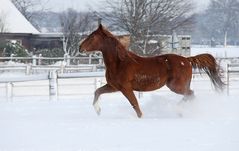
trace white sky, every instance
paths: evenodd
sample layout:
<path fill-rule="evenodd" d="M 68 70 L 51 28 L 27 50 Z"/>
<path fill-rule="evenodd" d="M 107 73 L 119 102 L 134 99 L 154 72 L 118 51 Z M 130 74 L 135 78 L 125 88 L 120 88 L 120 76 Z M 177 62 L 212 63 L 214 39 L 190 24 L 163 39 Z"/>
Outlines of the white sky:
<path fill-rule="evenodd" d="M 92 10 L 99 9 L 100 2 L 103 0 L 49 0 L 48 3 L 48 8 L 54 11 L 60 11 L 64 10 L 68 8 L 73 8 L 80 11 Z M 192 0 L 195 1 L 197 3 L 198 9 L 202 9 L 208 5 L 209 0 Z"/>
<path fill-rule="evenodd" d="M 54 11 L 59 11 L 66 10 L 68 8 L 73 8 L 80 11 L 94 10 L 97 9 L 99 4 L 98 3 L 102 0 L 49 0 L 48 3 L 49 4 L 48 8 Z"/>

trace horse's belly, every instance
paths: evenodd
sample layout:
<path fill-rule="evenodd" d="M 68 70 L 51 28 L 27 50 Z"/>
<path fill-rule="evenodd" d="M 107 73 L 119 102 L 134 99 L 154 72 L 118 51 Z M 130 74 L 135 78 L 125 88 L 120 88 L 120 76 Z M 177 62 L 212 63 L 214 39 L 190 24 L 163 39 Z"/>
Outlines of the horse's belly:
<path fill-rule="evenodd" d="M 162 85 L 158 84 L 146 84 L 148 85 L 140 86 L 135 86 L 134 85 L 133 90 L 138 91 L 151 91 L 156 90 L 162 87 Z"/>
<path fill-rule="evenodd" d="M 133 89 L 137 91 L 150 91 L 158 89 L 164 85 L 165 85 L 166 79 L 162 78 L 161 78 L 158 76 L 154 76 L 140 75 L 136 75 L 132 85 L 133 85 Z"/>

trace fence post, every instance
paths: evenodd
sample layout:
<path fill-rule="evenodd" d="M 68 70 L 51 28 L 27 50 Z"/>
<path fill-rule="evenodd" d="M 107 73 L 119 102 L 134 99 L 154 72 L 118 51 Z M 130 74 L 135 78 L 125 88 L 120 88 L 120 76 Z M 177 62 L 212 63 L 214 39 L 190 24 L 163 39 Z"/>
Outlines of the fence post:
<path fill-rule="evenodd" d="M 65 65 L 64 67 L 64 62 L 61 62 L 60 69 L 60 73 L 64 73 Z"/>
<path fill-rule="evenodd" d="M 70 64 L 70 55 L 66 53 L 64 55 L 64 61 L 68 67 Z"/>
<path fill-rule="evenodd" d="M 32 65 L 27 64 L 26 67 L 26 73 L 24 74 L 29 75 L 30 74 L 31 66 Z"/>
<path fill-rule="evenodd" d="M 139 90 L 138 94 L 138 98 L 141 99 L 143 96 L 143 92 L 140 92 Z"/>
<path fill-rule="evenodd" d="M 32 62 L 33 66 L 36 66 L 37 58 L 34 54 L 32 57 Z"/>
<path fill-rule="evenodd" d="M 11 63 L 13 60 L 14 54 L 11 54 L 10 59 Z"/>
<path fill-rule="evenodd" d="M 103 65 L 103 59 L 101 58 L 99 58 L 99 65 Z"/>
<path fill-rule="evenodd" d="M 42 54 L 39 54 L 38 61 L 38 65 L 41 65 L 42 63 Z"/>
<path fill-rule="evenodd" d="M 67 58 L 66 66 L 67 64 L 69 67 L 70 63 L 71 59 L 70 61 L 70 55 L 68 53 Z"/>
<path fill-rule="evenodd" d="M 93 63 L 92 62 L 92 54 L 90 54 L 89 57 L 89 64 Z"/>
<path fill-rule="evenodd" d="M 102 79 L 100 78 L 95 78 L 95 83 L 94 81 L 95 86 L 95 90 L 101 86 L 102 84 Z"/>
<path fill-rule="evenodd" d="M 57 72 L 55 71 L 50 71 L 48 76 L 49 80 L 49 90 L 50 100 L 56 100 L 58 95 L 58 89 L 57 76 Z"/>
<path fill-rule="evenodd" d="M 10 100 L 12 100 L 13 94 L 13 84 L 11 82 L 7 82 L 9 83 L 6 83 L 6 96 L 8 101 L 9 99 L 10 97 Z"/>
<path fill-rule="evenodd" d="M 226 71 L 227 73 L 226 74 L 227 78 L 226 76 L 227 80 L 227 94 L 229 97 L 229 85 L 230 83 L 229 80 L 230 82 L 229 75 L 230 77 L 229 73 L 230 71 L 229 66 L 231 65 L 227 64 Z"/>
<path fill-rule="evenodd" d="M 98 71 L 97 70 L 97 66 L 95 65 L 93 65 L 92 70 L 94 72 Z"/>

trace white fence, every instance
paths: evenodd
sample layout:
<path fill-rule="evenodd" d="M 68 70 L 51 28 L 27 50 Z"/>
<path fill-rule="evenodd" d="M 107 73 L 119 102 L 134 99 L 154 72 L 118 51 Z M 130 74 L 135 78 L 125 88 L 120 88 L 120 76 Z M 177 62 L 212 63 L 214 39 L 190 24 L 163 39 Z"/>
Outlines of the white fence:
<path fill-rule="evenodd" d="M 88 72 L 70 73 L 58 73 L 55 71 L 51 71 L 47 74 L 31 75 L 25 75 L 17 77 L 10 77 L 0 78 L 0 83 L 4 83 L 5 85 L 5 89 L 6 97 L 11 99 L 14 95 L 15 83 L 21 82 L 38 81 L 48 81 L 48 87 L 49 85 L 48 93 L 51 98 L 56 98 L 58 95 L 58 80 L 60 79 L 79 78 L 95 78 L 94 83 L 90 83 L 93 85 L 94 85 L 94 89 L 96 89 L 98 84 L 97 83 L 97 78 L 101 78 L 104 77 L 104 72 Z"/>
<path fill-rule="evenodd" d="M 20 76 L 14 77 L 8 77 L 0 78 L 0 83 L 4 83 L 5 85 L 5 93 L 7 98 L 12 98 L 14 95 L 14 87 L 15 89 L 14 83 L 32 81 L 41 81 L 43 80 L 48 81 L 48 85 L 49 89 L 48 88 L 49 95 L 53 98 L 57 97 L 58 95 L 59 86 L 58 81 L 60 79 L 83 78 L 93 78 L 95 79 L 93 83 L 90 84 L 94 85 L 94 89 L 98 88 L 97 87 L 97 78 L 101 78 L 101 80 L 104 76 L 104 71 L 98 72 L 100 71 L 96 72 L 95 70 L 90 70 L 86 72 L 73 72 L 69 73 L 65 72 L 59 72 L 57 71 L 61 71 L 60 67 L 55 67 L 53 68 L 49 68 L 49 72 L 44 74 L 28 74 Z M 226 75 L 225 80 L 227 84 L 227 93 L 229 96 L 233 84 L 235 80 L 239 83 L 239 64 L 228 64 L 227 66 L 227 70 L 225 71 Z M 0 70 L 4 70 L 5 69 L 10 70 L 15 70 L 15 66 L 14 69 L 10 67 L 5 67 L 7 68 L 0 68 Z M 19 66 L 19 70 L 26 70 L 28 71 L 29 70 L 23 67 L 21 69 Z M 234 86 L 233 89 L 236 89 L 237 92 L 239 88 Z M 71 71 L 73 70 L 68 70 Z"/>

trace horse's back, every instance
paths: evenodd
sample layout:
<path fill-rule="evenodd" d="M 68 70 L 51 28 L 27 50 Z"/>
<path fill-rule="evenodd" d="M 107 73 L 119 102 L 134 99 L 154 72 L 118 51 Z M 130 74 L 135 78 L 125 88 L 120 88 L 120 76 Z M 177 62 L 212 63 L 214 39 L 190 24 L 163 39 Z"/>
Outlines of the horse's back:
<path fill-rule="evenodd" d="M 185 69 L 191 69 L 191 65 L 190 62 L 186 57 L 175 54 L 165 54 L 157 57 L 160 58 L 164 58 L 164 59 L 170 67 L 171 68 L 175 68 L 180 69 L 184 68 Z"/>
<path fill-rule="evenodd" d="M 166 75 L 167 73 L 167 76 L 171 74 L 176 74 L 185 72 L 189 72 L 187 73 L 191 75 L 192 67 L 190 62 L 186 57 L 175 54 L 162 54 L 164 55 L 160 55 L 151 57 L 142 57 L 134 55 L 134 61 L 133 66 L 134 64 L 137 69 L 138 74 L 139 73 L 151 74 Z"/>

